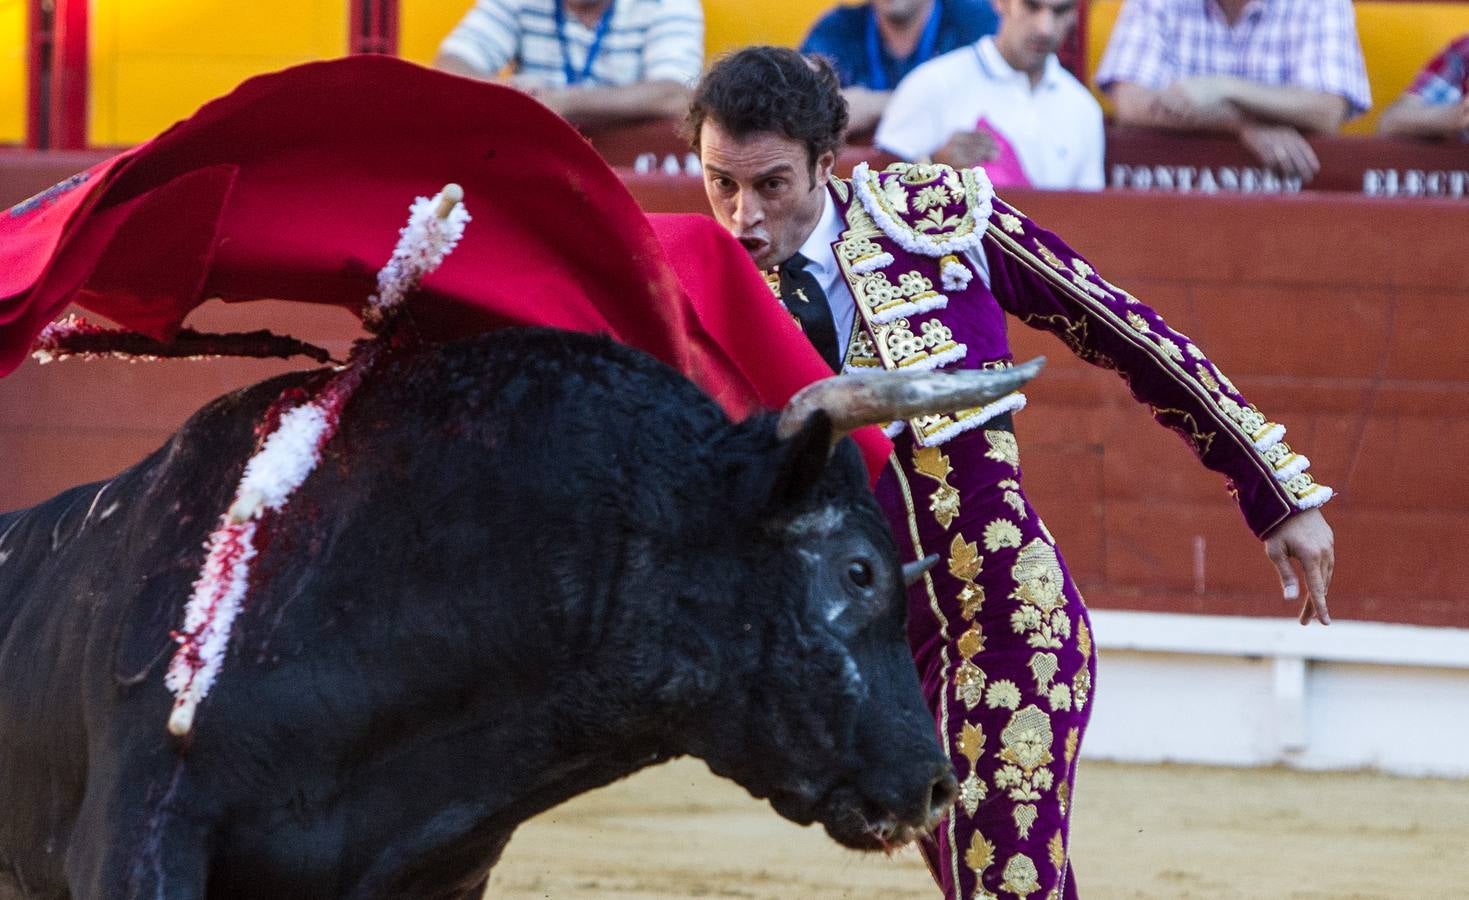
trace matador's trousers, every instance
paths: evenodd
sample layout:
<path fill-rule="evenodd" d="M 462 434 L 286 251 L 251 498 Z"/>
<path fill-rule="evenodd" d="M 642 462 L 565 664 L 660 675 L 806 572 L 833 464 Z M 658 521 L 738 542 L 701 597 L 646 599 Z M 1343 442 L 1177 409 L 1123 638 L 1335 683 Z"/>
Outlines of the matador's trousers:
<path fill-rule="evenodd" d="M 938 447 L 918 448 L 905 436 L 898 437 L 895 460 L 878 483 L 877 493 L 893 527 L 900 551 L 915 559 L 936 552 L 942 563 L 909 592 L 909 639 L 924 692 L 961 785 L 960 800 L 922 849 L 947 899 L 1024 898 L 1059 900 L 1077 897 L 1068 862 L 1068 823 L 1079 748 L 1090 711 L 1095 665 L 1088 614 L 1051 537 L 1021 490 L 1018 449 L 1011 431 L 976 429 Z"/>

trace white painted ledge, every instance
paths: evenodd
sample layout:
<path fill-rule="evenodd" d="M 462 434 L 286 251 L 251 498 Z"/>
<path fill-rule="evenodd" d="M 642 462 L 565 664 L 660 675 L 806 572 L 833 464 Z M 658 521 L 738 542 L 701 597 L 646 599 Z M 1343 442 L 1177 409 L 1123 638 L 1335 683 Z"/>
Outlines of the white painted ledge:
<path fill-rule="evenodd" d="M 1179 653 L 1249 657 L 1293 657 L 1305 660 L 1462 669 L 1469 669 L 1469 629 L 1437 628 L 1395 624 L 1334 620 L 1331 626 L 1303 626 L 1288 616 L 1277 619 L 1102 610 L 1092 610 L 1093 632 L 1099 647 L 1146 652 Z"/>
<path fill-rule="evenodd" d="M 1135 762 L 1175 762 L 1238 766 L 1281 765 L 1303 769 L 1371 769 L 1400 775 L 1469 778 L 1469 638 L 1469 630 L 1346 621 L 1303 627 L 1293 620 L 1098 610 L 1091 612 L 1099 658 L 1094 713 L 1082 751 L 1085 757 Z"/>

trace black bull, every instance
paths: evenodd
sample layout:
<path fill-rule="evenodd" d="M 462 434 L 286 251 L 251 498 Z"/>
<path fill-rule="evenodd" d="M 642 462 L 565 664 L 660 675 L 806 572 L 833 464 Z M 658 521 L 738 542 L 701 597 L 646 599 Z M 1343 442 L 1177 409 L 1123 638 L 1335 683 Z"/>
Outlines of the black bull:
<path fill-rule="evenodd" d="M 897 843 L 932 825 L 954 796 L 954 780 L 924 705 L 904 639 L 905 602 L 893 543 L 850 440 L 831 450 L 831 418 L 813 413 L 791 427 L 767 414 L 736 425 L 698 388 L 651 358 L 598 338 L 547 331 L 508 331 L 386 361 L 357 394 L 317 469 L 268 527 L 222 672 L 185 744 L 165 730 L 172 699 L 161 677 L 209 535 L 232 497 L 264 410 L 286 389 L 321 382 L 322 372 L 288 375 L 213 401 L 152 456 L 107 482 L 82 486 L 0 522 L 0 898 L 475 897 L 518 822 L 580 793 L 681 753 L 696 755 L 796 822 L 820 821 L 838 842 L 862 849 Z"/>

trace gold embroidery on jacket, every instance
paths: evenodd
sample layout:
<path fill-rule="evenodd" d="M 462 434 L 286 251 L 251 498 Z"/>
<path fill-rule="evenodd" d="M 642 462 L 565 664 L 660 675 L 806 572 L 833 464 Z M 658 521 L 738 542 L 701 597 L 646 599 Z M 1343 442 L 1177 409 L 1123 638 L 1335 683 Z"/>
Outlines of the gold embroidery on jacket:
<path fill-rule="evenodd" d="M 910 538 L 913 547 L 920 559 L 925 555 L 909 483 L 902 465 L 895 453 L 889 460 L 889 464 L 895 475 L 904 503 Z M 922 580 L 931 611 L 938 624 L 941 643 L 940 655 L 942 671 L 946 673 L 950 671 L 951 661 L 949 650 L 950 635 L 947 618 L 938 600 L 931 574 L 924 573 Z M 957 841 L 957 817 L 949 816 L 947 827 L 947 835 L 951 854 L 950 865 L 953 871 L 959 871 L 959 859 Z M 939 733 L 949 734 L 949 698 L 946 690 L 940 694 L 938 723 Z M 984 674 L 971 664 L 967 663 L 977 674 L 982 686 Z M 956 685 L 963 674 L 962 670 L 955 673 L 954 680 Z"/>
<path fill-rule="evenodd" d="M 1003 763 L 994 775 L 994 786 L 1006 791 L 1009 798 L 1020 803 L 1011 811 L 1020 837 L 1026 838 L 1038 812 L 1033 803 L 1042 799 L 1042 792 L 1052 790 L 1055 776 L 1047 766 L 1055 759 L 1050 749 L 1053 739 L 1050 717 L 1033 703 L 1015 712 L 1001 734 L 1001 748 L 997 755 Z"/>
<path fill-rule="evenodd" d="M 1048 851 L 1051 863 L 1056 870 L 1058 878 L 1063 877 L 1066 863 L 1066 852 L 1064 846 L 1064 840 L 1062 832 L 1058 829 L 1048 842 Z"/>
<path fill-rule="evenodd" d="M 1044 652 L 1036 652 L 1032 656 L 1028 664 L 1035 682 L 1037 695 L 1047 696 L 1051 686 L 1059 671 L 1059 659 L 1054 653 Z"/>
<path fill-rule="evenodd" d="M 979 554 L 977 543 L 966 541 L 960 532 L 951 541 L 948 563 L 949 573 L 963 585 L 958 596 L 961 606 L 961 615 L 965 620 L 972 621 L 982 607 L 985 599 L 983 587 L 976 582 L 983 568 L 983 557 Z"/>
<path fill-rule="evenodd" d="M 1001 889 L 1017 895 L 1024 900 L 1040 889 L 1037 866 L 1026 854 L 1018 853 L 1010 858 L 1003 870 L 1004 878 Z M 1028 835 L 1029 827 L 1024 830 Z"/>
<path fill-rule="evenodd" d="M 1076 644 L 1083 657 L 1083 664 L 1072 680 L 1072 697 L 1075 707 L 1079 711 L 1083 710 L 1088 699 L 1092 683 L 1090 671 L 1090 661 L 1092 653 L 1092 637 L 1084 615 L 1079 621 Z M 1071 736 L 1068 734 L 1068 754 L 1074 752 L 1071 742 Z"/>
<path fill-rule="evenodd" d="M 1019 493 L 1013 490 L 1005 490 L 1002 498 L 1005 503 L 1011 507 L 1019 518 L 1023 520 L 1028 517 L 1024 500 Z"/>
<path fill-rule="evenodd" d="M 971 661 L 965 660 L 959 665 L 954 678 L 955 694 L 964 703 L 967 708 L 972 710 L 982 701 L 986 684 L 986 674 Z"/>
<path fill-rule="evenodd" d="M 988 222 L 976 220 L 974 208 L 982 191 L 975 173 L 968 169 L 957 171 L 947 166 L 924 164 L 894 163 L 880 173 L 868 170 L 866 182 L 879 207 L 896 225 L 925 240 L 951 240 L 982 231 Z M 909 195 L 903 184 L 920 187 L 912 202 L 918 214 L 910 220 Z M 897 180 L 884 180 L 881 175 L 897 174 Z"/>
<path fill-rule="evenodd" d="M 853 289 L 854 296 L 870 316 L 879 316 L 901 306 L 940 300 L 941 296 L 933 288 L 932 281 L 917 271 L 909 271 L 901 274 L 896 285 L 889 281 L 887 274 L 880 269 L 854 275 L 850 285 Z M 845 255 L 849 250 L 842 244 L 841 254 Z"/>
<path fill-rule="evenodd" d="M 854 328 L 850 339 L 846 361 L 846 366 L 857 368 L 880 368 L 881 364 L 876 348 L 869 334 L 859 321 L 854 320 Z"/>
<path fill-rule="evenodd" d="M 1032 327 L 1044 327 L 1036 323 L 1046 323 L 1053 327 L 1045 329 L 1051 331 L 1078 357 L 1090 363 L 1098 358 L 1098 352 L 1089 345 L 1088 322 L 1084 317 L 1074 320 L 1060 314 L 1032 314 L 1020 316 L 1022 323 Z M 1105 366 L 1110 369 L 1116 366 Z M 1058 326 L 1060 330 L 1052 330 Z"/>
<path fill-rule="evenodd" d="M 1011 614 L 1011 627 L 1017 634 L 1025 635 L 1029 646 L 1039 649 L 1060 649 L 1071 634 L 1071 622 L 1064 609 L 1064 577 L 1055 549 L 1041 538 L 1035 538 L 1020 551 L 1010 571 L 1017 585 L 1010 597 L 1022 603 Z"/>
<path fill-rule="evenodd" d="M 986 740 L 986 736 L 981 725 L 966 722 L 962 728 L 958 744 L 960 752 L 969 762 L 971 766 L 975 765 L 982 754 Z"/>
<path fill-rule="evenodd" d="M 1008 679 L 1000 679 L 989 684 L 985 694 L 985 704 L 992 709 L 1003 708 L 1013 710 L 1018 709 L 1021 699 L 1021 694 L 1018 686 L 1012 681 Z"/>
<path fill-rule="evenodd" d="M 1083 710 L 1088 699 L 1092 683 L 1090 671 L 1086 668 L 1082 668 L 1076 674 L 1073 680 L 1072 691 L 1072 698 L 1077 711 Z"/>
<path fill-rule="evenodd" d="M 1208 456 L 1217 432 L 1204 432 L 1200 430 L 1196 418 L 1190 413 L 1184 410 L 1173 408 L 1164 408 L 1149 406 L 1155 418 L 1187 439 L 1201 458 Z"/>
<path fill-rule="evenodd" d="M 933 357 L 950 360 L 966 348 L 953 340 L 952 330 L 935 317 L 925 319 L 916 335 L 909 317 L 898 317 L 884 324 L 871 321 L 878 309 L 893 310 L 898 304 L 936 301 L 943 296 L 932 289 L 933 280 L 917 271 L 908 272 L 894 286 L 881 271 L 862 272 L 855 270 L 858 262 L 882 253 L 883 240 L 892 240 L 882 232 L 861 202 L 853 201 L 846 207 L 845 220 L 847 227 L 834 247 L 837 261 L 855 301 L 859 320 L 870 335 L 859 351 L 852 352 L 853 365 L 875 368 L 899 369 L 921 364 L 932 365 Z M 917 443 L 923 444 L 980 412 L 979 407 L 908 420 Z M 966 199 L 970 178 L 941 167 L 920 168 L 895 166 L 888 171 L 904 170 L 904 178 L 922 183 L 944 177 L 947 189 L 958 201 Z M 884 186 L 875 172 L 869 175 L 875 196 L 891 216 L 899 203 L 906 215 L 906 193 L 892 184 Z M 971 211 L 949 237 L 977 230 Z M 893 220 L 918 233 L 901 215 Z"/>
<path fill-rule="evenodd" d="M 974 816 L 980 803 L 988 796 L 988 791 L 983 781 L 972 770 L 960 785 L 959 798 L 961 804 L 969 816 Z"/>
<path fill-rule="evenodd" d="M 964 658 L 971 659 L 983 651 L 985 647 L 985 638 L 981 624 L 975 623 L 959 639 L 958 644 L 961 654 Z"/>
<path fill-rule="evenodd" d="M 965 862 L 971 871 L 980 877 L 992 865 L 994 857 L 994 845 L 986 839 L 980 831 L 976 828 L 965 854 Z"/>
<path fill-rule="evenodd" d="M 1167 356 L 1175 361 L 1180 363 L 1184 361 L 1183 352 L 1174 341 L 1164 335 L 1155 333 L 1154 338 L 1159 347 Z"/>
<path fill-rule="evenodd" d="M 1163 364 L 1164 370 L 1173 374 L 1175 382 L 1199 395 L 1204 409 L 1216 409 L 1223 413 L 1221 420 L 1235 425 L 1236 444 L 1261 468 L 1268 484 L 1274 485 L 1291 508 L 1297 508 L 1292 499 L 1299 497 L 1277 481 L 1258 452 L 1254 448 L 1253 440 L 1241 440 L 1250 435 L 1217 399 L 1219 395 L 1205 389 L 1191 374 L 1186 372 L 1155 344 L 1129 327 L 1122 327 L 1118 314 L 1104 305 L 1096 304 L 1091 293 L 1081 289 L 1059 273 L 1051 261 L 1056 258 L 1054 253 L 1033 253 L 1003 230 L 992 223 L 987 232 L 999 247 L 1034 272 L 1070 292 L 1072 297 L 1095 316 L 1097 321 L 1110 327 L 1113 333 L 1146 350 Z M 1188 355 L 1203 358 L 1191 341 L 1184 348 Z M 1043 316 L 1032 316 L 1025 319 L 1047 319 Z"/>
<path fill-rule="evenodd" d="M 1064 271 L 1068 268 L 1066 265 L 1039 237 L 1032 239 L 1038 253 L 1043 260 L 1054 269 Z"/>
<path fill-rule="evenodd" d="M 979 555 L 977 542 L 966 542 L 962 534 L 956 534 L 951 543 L 948 565 L 951 575 L 961 581 L 973 581 L 979 576 L 983 565 L 983 558 Z"/>
<path fill-rule="evenodd" d="M 1018 446 L 1014 434 L 1008 431 L 996 429 L 987 429 L 984 433 L 990 449 L 985 453 L 986 458 L 1008 464 L 1013 468 L 1018 469 L 1020 464 Z"/>
<path fill-rule="evenodd" d="M 984 542 L 986 550 L 992 553 L 1004 548 L 1018 548 L 1022 540 L 1022 534 L 1018 526 L 1007 519 L 997 519 L 986 525 L 984 533 Z"/>
<path fill-rule="evenodd" d="M 960 492 L 949 484 L 948 477 L 953 470 L 949 459 L 939 447 L 916 447 L 913 456 L 915 469 L 922 475 L 937 482 L 938 486 L 930 496 L 929 509 L 946 531 L 960 512 Z"/>
<path fill-rule="evenodd" d="M 987 797 L 988 790 L 983 780 L 979 778 L 976 769 L 979 758 L 983 753 L 986 737 L 981 726 L 971 723 L 965 723 L 957 743 L 958 752 L 969 762 L 969 773 L 960 786 L 960 801 L 969 816 L 973 816 L 977 810 L 979 803 Z"/>

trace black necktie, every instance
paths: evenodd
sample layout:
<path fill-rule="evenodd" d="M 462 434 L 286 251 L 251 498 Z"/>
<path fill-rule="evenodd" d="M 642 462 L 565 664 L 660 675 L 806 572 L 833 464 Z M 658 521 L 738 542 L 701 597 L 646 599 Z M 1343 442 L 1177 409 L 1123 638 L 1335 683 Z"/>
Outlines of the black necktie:
<path fill-rule="evenodd" d="M 827 297 L 814 275 L 806 267 L 812 262 L 798 252 L 779 266 L 779 282 L 782 301 L 796 318 L 807 337 L 832 369 L 836 371 L 840 368 L 841 359 L 834 321 Z"/>

